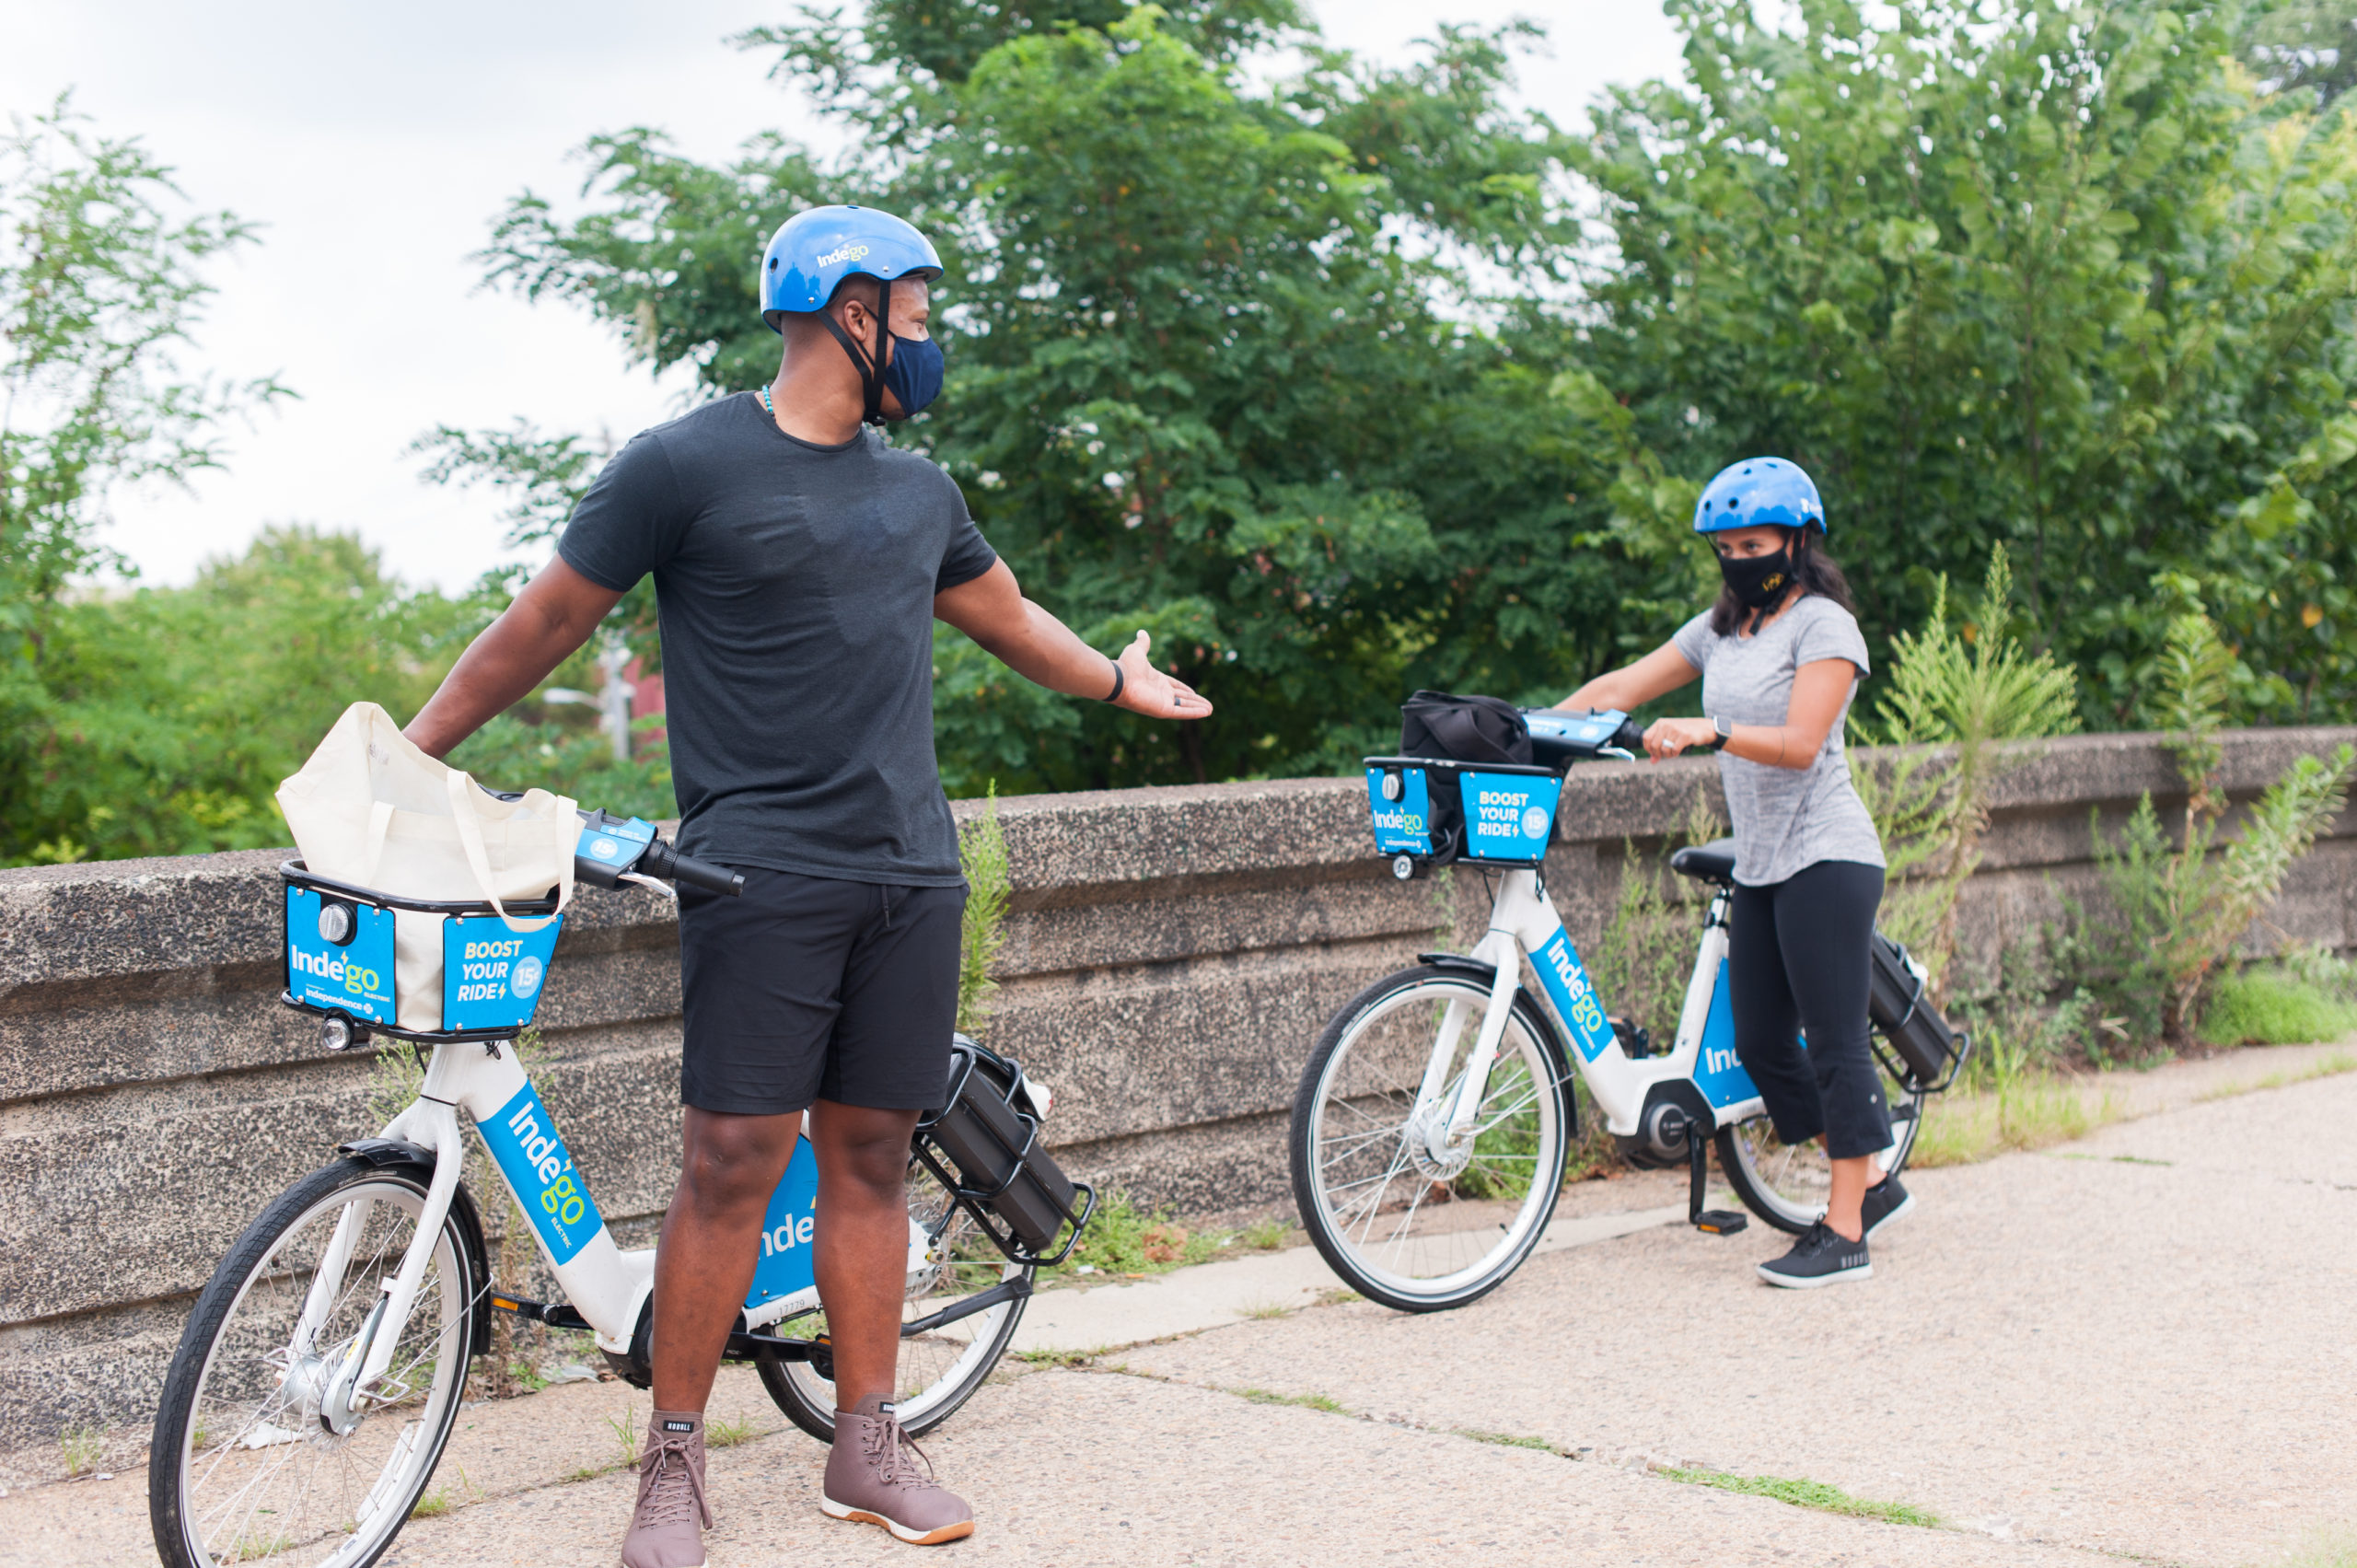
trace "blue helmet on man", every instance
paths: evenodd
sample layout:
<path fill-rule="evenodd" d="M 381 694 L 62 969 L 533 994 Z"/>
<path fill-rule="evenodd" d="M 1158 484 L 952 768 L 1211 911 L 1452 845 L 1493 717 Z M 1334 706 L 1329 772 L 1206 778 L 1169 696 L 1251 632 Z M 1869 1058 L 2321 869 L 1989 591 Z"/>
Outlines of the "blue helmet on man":
<path fill-rule="evenodd" d="M 843 279 L 858 273 L 887 283 L 908 277 L 932 282 L 945 271 L 935 249 L 921 231 L 901 218 L 880 210 L 854 205 L 825 205 L 806 210 L 782 224 L 769 242 L 762 263 L 760 285 L 762 316 L 773 331 L 782 331 L 781 316 L 824 310 Z"/>
<path fill-rule="evenodd" d="M 887 422 L 883 398 L 888 390 L 904 419 L 921 412 L 942 389 L 945 357 L 932 338 L 903 339 L 891 332 L 893 283 L 911 279 L 930 283 L 945 272 L 935 247 L 917 228 L 894 215 L 854 205 L 829 205 L 809 209 L 784 222 L 774 234 L 764 256 L 760 283 L 763 319 L 776 331 L 783 332 L 782 318 L 789 314 L 812 314 L 837 341 L 858 371 L 864 387 L 864 422 L 879 425 Z M 855 274 L 877 279 L 878 296 L 874 304 L 875 343 L 856 343 L 827 309 L 842 282 Z"/>
<path fill-rule="evenodd" d="M 1704 488 L 1696 506 L 1694 531 L 1704 534 L 1758 526 L 1776 526 L 1793 528 L 1814 527 L 1821 536 L 1828 532 L 1823 505 L 1815 483 L 1799 466 L 1785 459 L 1762 457 L 1739 461 L 1724 468 Z"/>

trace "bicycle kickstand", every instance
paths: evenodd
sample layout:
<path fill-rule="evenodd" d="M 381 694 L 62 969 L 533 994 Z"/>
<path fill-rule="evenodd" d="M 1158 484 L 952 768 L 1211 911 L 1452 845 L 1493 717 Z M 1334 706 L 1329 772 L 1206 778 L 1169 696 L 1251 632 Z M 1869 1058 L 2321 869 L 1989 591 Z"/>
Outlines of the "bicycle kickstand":
<path fill-rule="evenodd" d="M 1736 1211 L 1704 1208 L 1708 1172 L 1710 1141 L 1701 1123 L 1689 1121 L 1688 1131 L 1690 1180 L 1689 1214 L 1689 1224 L 1699 1230 L 1713 1235 L 1733 1235 L 1747 1227 L 1747 1216 Z"/>

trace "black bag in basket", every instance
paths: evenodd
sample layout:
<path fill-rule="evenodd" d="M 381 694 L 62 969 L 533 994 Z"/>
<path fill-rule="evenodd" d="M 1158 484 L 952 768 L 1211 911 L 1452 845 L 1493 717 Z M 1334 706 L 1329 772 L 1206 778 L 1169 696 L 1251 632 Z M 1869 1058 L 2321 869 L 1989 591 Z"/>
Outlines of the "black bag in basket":
<path fill-rule="evenodd" d="M 1534 758 L 1527 723 L 1520 710 L 1504 700 L 1481 695 L 1464 696 L 1420 689 L 1401 706 L 1402 726 L 1399 753 L 1404 756 L 1442 758 L 1474 763 L 1532 764 Z"/>

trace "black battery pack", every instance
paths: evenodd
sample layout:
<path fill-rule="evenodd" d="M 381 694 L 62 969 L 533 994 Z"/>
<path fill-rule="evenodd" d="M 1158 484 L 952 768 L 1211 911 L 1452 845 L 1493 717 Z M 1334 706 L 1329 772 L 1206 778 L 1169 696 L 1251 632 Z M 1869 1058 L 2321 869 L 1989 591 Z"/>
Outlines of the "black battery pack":
<path fill-rule="evenodd" d="M 920 1120 L 919 1139 L 948 1162 L 961 1197 L 988 1208 L 1020 1246 L 1008 1247 L 1008 1237 L 993 1236 L 1009 1254 L 1040 1261 L 1067 1225 L 1073 1225 L 1074 1241 L 1093 1207 L 1094 1192 L 1071 1180 L 1039 1143 L 1041 1109 L 1017 1064 L 959 1035 L 953 1046 L 946 1107 Z M 1089 1202 L 1075 1210 L 1075 1199 L 1085 1194 Z"/>
<path fill-rule="evenodd" d="M 1936 1092 L 1947 1088 L 1968 1051 L 1969 1037 L 1954 1031 L 1927 998 L 1927 979 L 1901 945 L 1878 930 L 1871 936 L 1868 1010 L 1871 1021 L 1904 1065 L 1901 1081 L 1910 1091 Z"/>

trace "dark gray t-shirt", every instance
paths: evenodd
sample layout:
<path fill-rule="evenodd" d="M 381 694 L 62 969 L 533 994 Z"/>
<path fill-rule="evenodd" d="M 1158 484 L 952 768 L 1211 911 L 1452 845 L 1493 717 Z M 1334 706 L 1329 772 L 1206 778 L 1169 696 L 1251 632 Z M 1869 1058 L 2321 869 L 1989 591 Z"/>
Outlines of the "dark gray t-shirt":
<path fill-rule="evenodd" d="M 1846 861 L 1878 866 L 1886 865 L 1878 835 L 1849 776 L 1842 729 L 1858 685 L 1855 678 L 1822 748 L 1808 768 L 1794 769 L 1751 761 L 1721 752 L 1720 766 L 1736 851 L 1735 880 L 1748 887 L 1772 886 L 1821 861 Z M 1827 659 L 1848 659 L 1862 678 L 1869 669 L 1867 648 L 1853 616 L 1830 600 L 1811 594 L 1784 610 L 1755 635 L 1714 635 L 1706 610 L 1676 632 L 1671 644 L 1703 677 L 1704 714 L 1741 725 L 1785 725 L 1798 667 Z"/>
<path fill-rule="evenodd" d="M 605 467 L 575 509 L 558 545 L 562 558 L 593 582 L 621 592 L 652 572 L 658 603 L 671 759 L 683 852 L 719 863 L 872 883 L 954 886 L 960 882 L 955 826 L 939 784 L 933 736 L 933 596 L 981 575 L 998 558 L 970 519 L 958 484 L 934 462 L 890 447 L 868 429 L 840 447 L 812 445 L 782 433 L 753 393 L 727 397 L 638 436 Z"/>

